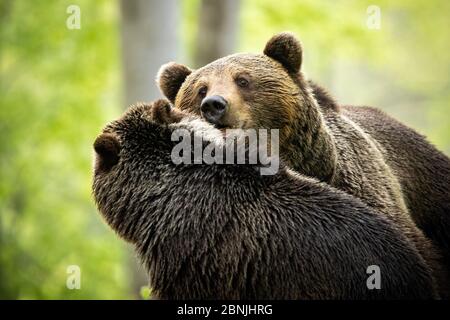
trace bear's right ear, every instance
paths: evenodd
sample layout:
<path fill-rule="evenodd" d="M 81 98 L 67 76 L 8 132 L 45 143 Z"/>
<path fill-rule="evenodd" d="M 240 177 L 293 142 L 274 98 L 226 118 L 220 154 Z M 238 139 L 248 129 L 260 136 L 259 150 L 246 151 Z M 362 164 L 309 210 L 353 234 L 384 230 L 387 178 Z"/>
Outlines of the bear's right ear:
<path fill-rule="evenodd" d="M 161 66 L 156 79 L 157 82 L 161 91 L 164 95 L 170 102 L 174 103 L 177 94 L 187 76 L 192 73 L 192 70 L 185 66 L 174 62 L 170 62 Z"/>
<path fill-rule="evenodd" d="M 288 72 L 292 73 L 296 73 L 300 71 L 302 60 L 302 48 L 300 43 L 297 39 L 292 33 L 288 32 L 284 32 L 273 36 L 267 43 L 264 50 L 264 54 L 270 57 L 279 62 L 286 68 Z"/>

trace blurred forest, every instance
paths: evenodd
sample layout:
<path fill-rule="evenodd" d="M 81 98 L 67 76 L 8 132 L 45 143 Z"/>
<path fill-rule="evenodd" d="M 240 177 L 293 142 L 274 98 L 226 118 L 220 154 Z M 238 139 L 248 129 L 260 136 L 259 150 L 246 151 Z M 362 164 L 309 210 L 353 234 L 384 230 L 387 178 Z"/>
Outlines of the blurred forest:
<path fill-rule="evenodd" d="M 449 22 L 450 2 L 445 0 L 425 1 L 349 0 L 343 1 L 311 0 L 229 0 L 220 4 L 217 0 L 151 1 L 136 0 L 122 1 L 98 0 L 46 1 L 0 0 L 0 299 L 131 299 L 149 295 L 147 289 L 139 296 L 140 286 L 146 285 L 130 248 L 111 231 L 97 212 L 91 196 L 92 144 L 103 125 L 121 114 L 128 103 L 159 97 L 154 79 L 159 66 L 172 59 L 196 68 L 219 56 L 238 51 L 261 52 L 267 40 L 275 33 L 286 30 L 294 31 L 303 42 L 304 52 L 303 68 L 308 76 L 327 87 L 340 103 L 377 106 L 424 134 L 443 151 L 450 155 Z M 81 289 L 69 290 L 66 285 L 68 265 L 78 265 L 81 270 Z M 66 24 L 70 4 L 80 7 L 80 29 L 69 29 Z M 372 29 L 367 26 L 369 5 L 377 5 L 381 11 L 380 29 Z"/>

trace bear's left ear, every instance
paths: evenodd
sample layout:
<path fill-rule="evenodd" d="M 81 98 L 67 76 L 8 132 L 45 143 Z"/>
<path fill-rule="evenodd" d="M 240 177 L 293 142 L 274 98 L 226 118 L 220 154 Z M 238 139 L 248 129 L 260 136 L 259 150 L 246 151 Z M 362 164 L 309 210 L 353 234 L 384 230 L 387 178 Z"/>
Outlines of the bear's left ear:
<path fill-rule="evenodd" d="M 103 133 L 97 137 L 95 141 L 93 146 L 96 153 L 95 172 L 108 172 L 113 166 L 117 164 L 119 160 L 119 156 L 121 147 L 118 139 L 116 135 L 111 133 Z"/>
<path fill-rule="evenodd" d="M 276 35 L 271 38 L 267 43 L 264 50 L 264 54 L 270 57 L 279 62 L 286 68 L 288 72 L 292 73 L 296 73 L 300 71 L 302 60 L 302 47 L 300 43 L 292 33 L 288 32 L 284 32 Z"/>
<path fill-rule="evenodd" d="M 174 103 L 177 94 L 187 76 L 193 72 L 187 67 L 183 65 L 174 62 L 170 62 L 161 66 L 157 75 L 156 81 L 161 91 L 168 100 L 172 103 Z"/>

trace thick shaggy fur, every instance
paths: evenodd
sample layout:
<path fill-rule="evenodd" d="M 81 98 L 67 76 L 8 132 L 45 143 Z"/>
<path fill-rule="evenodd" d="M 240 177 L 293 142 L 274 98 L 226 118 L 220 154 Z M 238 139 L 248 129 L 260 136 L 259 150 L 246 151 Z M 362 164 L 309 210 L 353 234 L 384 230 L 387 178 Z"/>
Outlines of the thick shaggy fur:
<path fill-rule="evenodd" d="M 443 260 L 439 251 L 417 226 L 414 217 L 421 216 L 422 226 L 426 226 L 441 239 L 435 242 L 442 251 L 448 250 L 448 227 L 450 219 L 448 213 L 448 197 L 450 186 L 448 180 L 436 184 L 428 183 L 424 189 L 434 193 L 430 200 L 423 201 L 419 206 L 425 208 L 434 201 L 433 207 L 440 208 L 437 213 L 414 212 L 423 192 L 417 191 L 416 196 L 411 196 L 418 187 L 410 176 L 419 163 L 404 164 L 402 172 L 394 163 L 397 159 L 385 151 L 383 146 L 358 120 L 363 123 L 362 117 L 352 117 L 349 108 L 342 110 L 323 89 L 305 79 L 300 69 L 302 52 L 301 45 L 292 34 L 282 33 L 269 40 L 262 54 L 236 54 L 218 60 L 198 70 L 188 73 L 174 72 L 179 66 L 163 67 L 160 74 L 182 74 L 186 79 L 159 77 L 159 85 L 164 93 L 169 86 L 173 90 L 175 84 L 182 83 L 174 101 L 175 107 L 201 115 L 200 106 L 203 96 L 199 96 L 199 87 L 208 88 L 208 95 L 221 95 L 229 102 L 226 116 L 222 124 L 231 128 L 280 128 L 280 152 L 283 159 L 291 168 L 305 175 L 317 178 L 359 198 L 372 207 L 386 215 L 413 243 L 432 270 L 442 296 L 447 296 L 449 283 L 447 273 L 449 266 L 443 267 Z M 438 160 L 429 160 L 428 168 L 447 168 L 448 160 L 441 153 Z M 398 141 L 396 147 L 400 147 L 403 133 L 392 130 L 384 139 Z M 429 149 L 416 145 L 415 150 L 423 158 L 428 156 Z M 249 84 L 244 88 L 239 87 L 236 81 L 237 77 L 245 77 Z M 423 170 L 418 181 L 426 177 Z M 414 204 L 410 204 L 408 197 L 414 198 Z M 370 123 L 376 126 L 378 119 Z M 413 161 L 411 155 L 406 160 Z"/>
<path fill-rule="evenodd" d="M 313 82 L 308 82 L 313 90 L 314 96 L 325 114 L 329 114 L 331 109 L 338 112 L 354 122 L 375 141 L 386 162 L 399 182 L 401 187 L 402 193 L 411 216 L 415 223 L 433 242 L 440 250 L 444 259 L 444 267 L 450 271 L 450 159 L 428 142 L 425 137 L 379 110 L 372 107 L 339 106 L 333 98 L 322 88 Z"/>
<path fill-rule="evenodd" d="M 445 258 L 446 267 L 450 270 L 450 159 L 434 147 L 421 135 L 377 109 L 366 107 L 354 107 L 346 106 L 342 108 L 344 114 L 357 123 L 374 139 L 381 145 L 381 150 L 388 164 L 399 180 L 405 200 L 415 222 L 425 233 L 441 250 Z"/>
<path fill-rule="evenodd" d="M 427 299 L 436 297 L 433 280 L 428 267 L 415 247 L 391 221 L 356 198 L 316 180 L 292 172 L 283 167 L 275 176 L 261 176 L 253 165 L 174 165 L 170 157 L 175 142 L 171 141 L 171 133 L 178 128 L 185 128 L 193 132 L 210 132 L 210 136 L 220 136 L 220 132 L 205 122 L 194 119 L 172 124 L 157 124 L 169 119 L 162 113 L 171 111 L 161 100 L 156 105 L 141 105 L 130 108 L 120 119 L 109 124 L 95 141 L 96 159 L 93 187 L 94 196 L 99 210 L 113 229 L 122 237 L 134 244 L 150 276 L 150 285 L 158 298 L 167 299 Z M 368 265 L 378 265 L 381 270 L 381 290 L 369 290 L 366 285 Z"/>
<path fill-rule="evenodd" d="M 375 140 L 386 161 L 399 181 L 406 204 L 415 222 L 434 243 L 440 248 L 445 260 L 445 264 L 449 270 L 450 268 L 450 159 L 428 142 L 425 137 L 379 110 L 372 107 L 339 106 L 331 96 L 323 88 L 312 82 L 308 82 L 313 89 L 314 95 L 324 112 L 328 110 L 339 110 L 344 115 L 359 125 L 368 135 Z"/>

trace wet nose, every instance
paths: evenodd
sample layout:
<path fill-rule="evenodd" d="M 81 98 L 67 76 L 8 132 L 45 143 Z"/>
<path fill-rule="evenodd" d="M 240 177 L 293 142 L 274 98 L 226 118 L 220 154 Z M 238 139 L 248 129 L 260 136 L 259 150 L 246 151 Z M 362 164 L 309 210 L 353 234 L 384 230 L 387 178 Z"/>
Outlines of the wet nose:
<path fill-rule="evenodd" d="M 202 101 L 201 106 L 201 111 L 204 118 L 208 121 L 214 124 L 219 124 L 221 120 L 225 114 L 226 108 L 228 103 L 223 97 L 218 95 L 207 97 Z"/>

